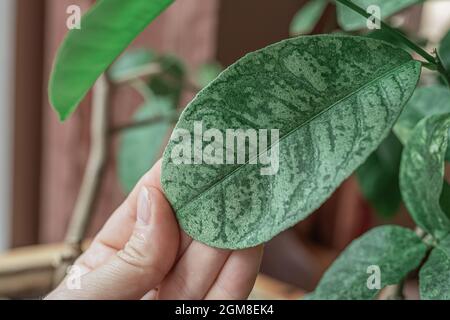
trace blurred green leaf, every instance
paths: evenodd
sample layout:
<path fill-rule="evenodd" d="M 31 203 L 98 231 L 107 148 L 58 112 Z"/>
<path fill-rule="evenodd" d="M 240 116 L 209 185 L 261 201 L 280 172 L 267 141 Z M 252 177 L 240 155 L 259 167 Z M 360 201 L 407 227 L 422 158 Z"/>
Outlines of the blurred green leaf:
<path fill-rule="evenodd" d="M 319 21 L 325 10 L 327 6 L 328 2 L 327 0 L 311 0 L 304 5 L 297 13 L 294 17 L 291 23 L 290 28 L 290 35 L 296 35 L 307 34 L 311 33 Z"/>
<path fill-rule="evenodd" d="M 155 95 L 170 98 L 173 102 L 174 107 L 176 107 L 178 103 L 183 89 L 186 73 L 186 69 L 182 61 L 177 57 L 173 55 L 164 55 L 157 59 L 156 63 L 160 65 L 161 70 L 161 74 L 151 77 L 149 82 L 149 86 L 152 91 Z"/>
<path fill-rule="evenodd" d="M 423 2 L 423 0 L 352 0 L 352 2 L 365 10 L 367 10 L 370 6 L 374 5 L 379 7 L 382 15 L 381 18 L 383 20 L 388 17 L 406 8 L 418 3 Z M 353 31 L 365 28 L 367 24 L 367 19 L 361 16 L 349 8 L 337 2 L 337 10 L 338 22 L 341 27 L 346 31 Z"/>
<path fill-rule="evenodd" d="M 223 67 L 218 63 L 217 62 L 213 62 L 211 63 L 207 63 L 200 66 L 196 73 L 196 77 L 195 77 L 197 82 L 200 87 L 205 87 L 210 83 L 223 71 Z"/>
<path fill-rule="evenodd" d="M 112 81 L 119 81 L 122 79 L 127 78 L 131 75 L 139 71 L 142 67 L 154 62 L 158 55 L 152 50 L 148 49 L 137 49 L 135 50 L 131 50 L 124 53 L 111 67 L 108 72 L 109 76 Z"/>
<path fill-rule="evenodd" d="M 149 125 L 129 129 L 122 135 L 118 156 L 118 173 L 119 179 L 123 188 L 126 192 L 130 192 L 139 180 L 153 165 L 158 159 L 163 149 L 166 137 L 168 137 L 169 131 L 172 126 L 170 119 L 175 113 L 172 101 L 167 98 L 155 97 L 150 101 L 139 108 L 133 118 L 136 122 L 149 119 L 160 116 L 169 118 L 168 120 Z"/>
<path fill-rule="evenodd" d="M 434 115 L 424 119 L 419 122 L 413 131 L 407 143 L 403 152 L 400 171 L 400 186 L 403 200 L 409 212 L 418 226 L 427 232 L 438 238 L 450 231 L 450 220 L 443 211 L 440 204 L 440 200 L 443 187 L 444 175 L 444 158 L 448 143 L 448 132 L 450 128 L 450 113 L 445 114 Z"/>
<path fill-rule="evenodd" d="M 426 246 L 413 231 L 397 226 L 382 226 L 373 229 L 351 243 L 325 273 L 315 291 L 306 298 L 314 300 L 366 300 L 375 298 L 381 289 L 388 285 L 397 284 L 413 270 L 418 267 L 426 252 Z M 380 274 L 380 289 L 374 288 L 369 288 L 368 284 L 372 284 L 370 277 L 374 272 L 370 267 L 378 267 Z"/>
<path fill-rule="evenodd" d="M 356 171 L 357 176 L 363 195 L 375 209 L 377 213 L 386 218 L 391 217 L 398 211 L 401 203 L 401 196 L 398 177 L 399 173 L 402 149 L 402 145 L 392 132 L 388 137 L 378 148 L 375 152 L 371 154 L 364 164 Z"/>
<path fill-rule="evenodd" d="M 402 143 L 405 145 L 411 135 L 413 130 L 419 121 L 426 117 L 436 114 L 442 114 L 450 112 L 450 91 L 447 87 L 439 85 L 432 86 L 417 88 L 407 105 L 405 107 L 399 119 L 394 127 L 394 132 Z M 446 160 L 450 162 L 450 147 L 449 145 L 446 155 Z"/>
<path fill-rule="evenodd" d="M 405 45 L 405 43 L 399 40 L 399 38 L 394 36 L 391 31 L 386 31 L 384 28 L 376 30 L 370 32 L 365 35 L 368 37 L 374 39 L 382 40 L 408 51 L 409 47 Z M 393 29 L 402 34 L 404 34 L 401 29 L 394 28 Z"/>
<path fill-rule="evenodd" d="M 426 300 L 450 300 L 450 236 L 447 236 L 432 250 L 430 255 L 420 271 L 419 276 L 420 298 Z"/>
<path fill-rule="evenodd" d="M 450 78 L 450 30 L 444 37 L 441 41 L 441 43 L 439 49 L 439 56 L 443 65 L 446 70 Z"/>
<path fill-rule="evenodd" d="M 49 87 L 49 98 L 52 105 L 59 115 L 61 120 L 65 120 L 75 109 L 99 77 L 140 33 L 166 8 L 171 4 L 174 0 L 135 0 L 131 1 L 115 0 L 100 0 L 93 7 L 82 19 L 81 30 L 71 30 L 66 37 L 58 52 L 51 76 Z"/>

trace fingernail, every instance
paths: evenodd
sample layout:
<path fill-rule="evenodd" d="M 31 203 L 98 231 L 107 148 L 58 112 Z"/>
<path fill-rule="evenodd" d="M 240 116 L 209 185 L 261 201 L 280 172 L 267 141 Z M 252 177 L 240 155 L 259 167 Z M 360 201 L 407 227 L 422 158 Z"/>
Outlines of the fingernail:
<path fill-rule="evenodd" d="M 151 213 L 151 207 L 149 193 L 147 188 L 146 187 L 142 187 L 138 198 L 137 211 L 137 222 L 142 225 L 147 225 L 150 223 Z"/>

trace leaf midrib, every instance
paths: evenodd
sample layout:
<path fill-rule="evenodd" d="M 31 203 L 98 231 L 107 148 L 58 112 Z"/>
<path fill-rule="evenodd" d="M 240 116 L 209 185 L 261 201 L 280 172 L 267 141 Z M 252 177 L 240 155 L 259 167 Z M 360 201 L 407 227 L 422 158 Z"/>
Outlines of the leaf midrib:
<path fill-rule="evenodd" d="M 290 130 L 284 136 L 280 137 L 276 143 L 270 145 L 267 149 L 259 153 L 254 157 L 248 160 L 243 164 L 238 166 L 238 167 L 222 177 L 213 184 L 184 204 L 176 212 L 181 213 L 184 209 L 190 205 L 195 202 L 204 195 L 208 193 L 218 185 L 232 176 L 246 166 L 251 161 L 256 159 L 263 153 L 271 150 L 273 146 L 277 143 L 280 144 L 282 140 L 288 137 L 295 132 L 311 122 L 320 116 L 326 113 L 337 105 L 345 101 L 354 95 L 358 93 L 364 89 L 371 86 L 371 85 L 379 80 L 384 78 L 392 74 L 396 71 L 402 68 L 406 65 L 412 62 L 418 62 L 414 59 L 411 59 L 369 81 L 356 90 L 340 99 L 336 102 L 325 108 L 321 111 L 312 117 L 308 119 L 304 122 Z"/>

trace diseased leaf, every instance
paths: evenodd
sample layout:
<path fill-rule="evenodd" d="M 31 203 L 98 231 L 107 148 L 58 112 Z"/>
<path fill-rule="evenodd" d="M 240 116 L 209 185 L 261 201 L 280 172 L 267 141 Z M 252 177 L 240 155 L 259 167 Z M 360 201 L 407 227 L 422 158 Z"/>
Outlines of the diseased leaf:
<path fill-rule="evenodd" d="M 398 177 L 399 175 L 402 146 L 394 134 L 390 134 L 383 142 L 374 153 L 372 153 L 366 161 L 356 172 L 360 187 L 364 196 L 381 216 L 388 218 L 393 216 L 399 209 L 401 202 L 401 196 Z"/>
<path fill-rule="evenodd" d="M 131 1 L 115 0 L 102 0 L 97 2 L 89 12 L 82 17 L 81 30 L 71 30 L 66 37 L 58 52 L 51 76 L 49 87 L 49 94 L 50 102 L 59 115 L 61 120 L 65 120 L 76 108 L 98 78 L 147 25 L 153 21 L 163 10 L 171 4 L 174 0 L 135 0 Z"/>
<path fill-rule="evenodd" d="M 126 192 L 131 192 L 134 187 L 142 176 L 149 170 L 158 159 L 163 149 L 165 140 L 168 136 L 172 125 L 170 119 L 175 113 L 172 102 L 168 98 L 154 97 L 154 100 L 148 102 L 138 109 L 134 117 L 134 121 L 141 121 L 158 117 L 166 117 L 167 120 L 158 122 L 150 125 L 141 126 L 127 130 L 122 137 L 119 149 L 118 158 L 118 173 L 119 179 L 123 188 Z"/>
<path fill-rule="evenodd" d="M 378 6 L 381 11 L 381 19 L 383 20 L 394 14 L 395 14 L 404 9 L 418 3 L 422 2 L 424 0 L 352 0 L 354 3 L 365 10 L 366 10 L 371 6 Z M 337 2 L 337 10 L 338 22 L 341 27 L 346 31 L 354 31 L 360 29 L 365 28 L 367 24 L 367 20 L 363 17 L 349 8 Z"/>
<path fill-rule="evenodd" d="M 204 87 L 206 87 L 210 83 L 223 71 L 223 67 L 219 64 L 217 62 L 213 62 L 211 63 L 207 63 L 200 66 L 196 73 L 196 80 L 199 86 L 203 88 Z"/>
<path fill-rule="evenodd" d="M 417 268 L 425 255 L 427 247 L 413 231 L 397 226 L 382 226 L 371 230 L 361 237 L 350 244 L 325 273 L 315 291 L 306 298 L 314 300 L 367 300 L 375 298 L 381 289 L 389 285 L 397 284 L 413 270 Z M 371 277 L 375 277 L 380 276 L 379 289 L 376 288 L 376 279 Z"/>
<path fill-rule="evenodd" d="M 311 0 L 304 5 L 297 13 L 294 17 L 291 23 L 290 28 L 290 35 L 296 35 L 307 34 L 311 33 L 319 21 L 327 6 L 329 0 Z"/>
<path fill-rule="evenodd" d="M 450 92 L 449 88 L 439 85 L 433 85 L 433 86 L 417 88 L 410 100 L 405 107 L 399 119 L 394 127 L 394 132 L 403 144 L 406 144 L 411 134 L 418 122 L 426 117 L 436 114 L 442 114 L 450 112 Z M 447 150 L 446 159 L 450 162 L 450 145 Z"/>
<path fill-rule="evenodd" d="M 320 206 L 347 177 L 353 173 L 388 135 L 393 124 L 414 90 L 420 75 L 420 63 L 413 60 L 409 54 L 384 42 L 363 37 L 335 36 L 310 36 L 286 40 L 248 55 L 227 69 L 212 83 L 198 94 L 183 113 L 175 131 L 180 133 L 183 128 L 193 137 L 194 125 L 199 121 L 204 131 L 215 127 L 226 138 L 226 129 L 252 129 L 261 144 L 256 156 L 250 157 L 249 147 L 245 149 L 246 162 L 236 163 L 234 140 L 213 143 L 202 142 L 197 132 L 195 159 L 192 149 L 187 150 L 181 165 L 171 159 L 177 157 L 180 145 L 189 147 L 190 136 L 183 140 L 175 135 L 165 151 L 161 181 L 166 194 L 176 212 L 181 227 L 195 239 L 216 247 L 235 248 L 251 247 L 264 242 L 303 219 Z M 207 164 L 201 161 L 198 151 L 214 145 L 219 164 Z M 233 159 L 226 164 L 219 154 L 226 155 L 228 150 Z M 279 139 L 274 139 L 275 129 L 279 129 Z M 252 138 L 251 145 L 256 149 L 257 142 Z"/>
<path fill-rule="evenodd" d="M 116 61 L 111 67 L 108 72 L 109 76 L 112 81 L 119 81 L 132 75 L 139 71 L 143 67 L 153 62 L 157 57 L 156 53 L 149 49 L 135 49 L 127 52 Z"/>
<path fill-rule="evenodd" d="M 428 300 L 450 300 L 450 236 L 447 236 L 433 249 L 430 255 L 420 271 L 419 275 L 420 295 L 421 299 Z"/>
<path fill-rule="evenodd" d="M 400 173 L 400 186 L 403 199 L 408 210 L 418 226 L 427 232 L 438 238 L 444 233 L 450 232 L 450 220 L 442 210 L 440 203 L 440 198 L 443 186 L 444 172 L 444 158 L 448 143 L 448 132 L 450 128 L 450 113 L 446 114 L 434 115 L 424 119 L 419 122 L 413 131 L 405 147 L 402 157 Z"/>

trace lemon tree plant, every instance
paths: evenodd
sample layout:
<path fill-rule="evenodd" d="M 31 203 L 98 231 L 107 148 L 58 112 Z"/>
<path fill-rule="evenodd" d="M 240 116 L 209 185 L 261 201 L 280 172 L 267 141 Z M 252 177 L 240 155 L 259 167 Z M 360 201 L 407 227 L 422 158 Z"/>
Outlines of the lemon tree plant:
<path fill-rule="evenodd" d="M 101 0 L 82 18 L 81 29 L 69 32 L 57 55 L 49 86 L 50 101 L 62 121 L 71 115 L 99 77 L 111 83 L 129 83 L 139 91 L 147 101 L 137 112 L 134 122 L 138 124 L 125 132 L 119 159 L 119 172 L 126 189 L 130 188 L 147 165 L 157 157 L 163 138 L 171 128 L 171 122 L 178 118 L 175 130 L 196 134 L 197 124 L 223 132 L 231 128 L 237 130 L 280 130 L 276 140 L 258 145 L 256 154 L 248 153 L 244 160 L 227 164 L 199 161 L 195 152 L 184 149 L 182 165 L 172 157 L 180 148 L 180 140 L 171 139 L 164 152 L 161 182 L 167 197 L 174 209 L 181 227 L 194 238 L 214 247 L 238 249 L 254 246 L 267 241 L 305 218 L 326 201 L 346 178 L 357 172 L 367 197 L 381 213 L 390 215 L 402 200 L 418 227 L 415 231 L 392 225 L 375 228 L 353 242 L 326 272 L 310 299 L 372 299 L 387 285 L 401 285 L 411 271 L 419 269 L 420 294 L 423 299 L 450 299 L 450 188 L 444 177 L 445 162 L 450 159 L 448 144 L 450 124 L 450 36 L 445 37 L 437 50 L 429 52 L 398 30 L 379 20 L 381 29 L 371 33 L 356 32 L 374 17 L 366 8 L 376 5 L 386 17 L 422 1 L 414 0 L 336 0 L 339 25 L 347 32 L 290 38 L 248 54 L 219 74 L 220 69 L 213 64 L 199 71 L 197 83 L 205 86 L 179 115 L 176 110 L 182 88 L 186 85 L 186 70 L 178 59 L 145 51 L 132 52 L 118 58 L 137 35 L 171 4 L 173 0 Z M 298 13 L 292 24 L 293 33 L 308 33 L 319 20 L 329 1 L 312 0 Z M 229 154 L 230 149 L 218 141 L 220 134 L 213 138 L 196 140 L 198 148 L 212 156 Z M 253 161 L 259 156 L 277 155 L 277 166 L 274 174 L 261 174 L 264 164 Z M 376 266 L 381 276 L 378 286 L 372 287 L 367 284 L 367 269 Z M 435 84 L 425 87 L 419 86 L 423 69 L 432 70 Z M 139 77 L 143 74 L 151 76 L 145 82 Z M 143 163 L 131 163 L 137 156 Z"/>

